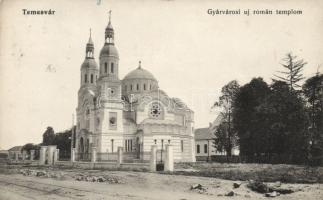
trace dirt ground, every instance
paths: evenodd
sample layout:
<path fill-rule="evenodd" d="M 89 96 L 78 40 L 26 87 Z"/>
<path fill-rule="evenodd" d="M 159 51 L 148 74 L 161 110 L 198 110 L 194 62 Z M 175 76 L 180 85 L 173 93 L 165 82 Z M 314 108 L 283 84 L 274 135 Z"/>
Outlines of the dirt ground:
<path fill-rule="evenodd" d="M 96 199 L 123 200 L 121 199 L 148 200 L 170 200 L 223 199 L 269 199 L 263 195 L 250 190 L 247 186 L 248 181 L 242 181 L 241 187 L 234 189 L 233 186 L 234 181 L 205 177 L 160 174 L 156 173 L 140 172 L 118 171 L 87 170 L 79 169 L 58 169 L 44 168 L 40 169 L 30 168 L 8 169 L 0 171 L 0 200 L 47 199 Z M 295 193 L 277 196 L 273 199 L 304 199 L 308 200 L 315 199 L 323 199 L 323 188 L 322 184 L 287 184 L 281 183 L 281 187 L 292 189 Z M 106 182 L 92 182 L 91 177 L 103 177 Z M 200 184 L 204 190 L 191 189 L 191 185 Z M 224 196 L 232 191 L 234 196 Z M 43 173 L 37 175 L 36 175 L 37 170 Z"/>

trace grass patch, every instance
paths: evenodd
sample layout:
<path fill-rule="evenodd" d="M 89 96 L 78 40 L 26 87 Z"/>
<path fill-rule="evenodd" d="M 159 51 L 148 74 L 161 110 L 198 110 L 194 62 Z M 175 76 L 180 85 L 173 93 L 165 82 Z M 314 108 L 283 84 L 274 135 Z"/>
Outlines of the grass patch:
<path fill-rule="evenodd" d="M 209 163 L 182 163 L 176 165 L 178 170 L 171 174 L 183 175 L 196 176 L 211 177 L 224 179 L 231 180 L 240 180 L 242 181 L 251 180 L 267 182 L 274 182 L 278 181 L 286 183 L 323 183 L 323 167 L 313 167 L 294 165 L 286 165 L 278 164 L 280 165 L 262 164 L 231 164 Z M 180 168 L 185 169 L 194 169 L 191 171 L 185 170 L 181 171 Z"/>

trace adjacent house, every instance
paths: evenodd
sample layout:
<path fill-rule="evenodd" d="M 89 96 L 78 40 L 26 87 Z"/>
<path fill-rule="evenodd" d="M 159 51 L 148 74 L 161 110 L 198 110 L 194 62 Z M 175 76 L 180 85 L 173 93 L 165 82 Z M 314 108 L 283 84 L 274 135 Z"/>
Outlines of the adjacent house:
<path fill-rule="evenodd" d="M 218 152 L 214 146 L 213 142 L 214 140 L 214 135 L 210 128 L 200 128 L 195 130 L 195 147 L 196 153 L 195 151 L 196 157 L 196 161 L 209 161 L 211 160 L 211 156 L 218 155 L 225 155 L 225 152 Z"/>
<path fill-rule="evenodd" d="M 196 161 L 210 161 L 212 156 L 219 155 L 226 155 L 226 152 L 219 152 L 214 146 L 214 140 L 215 136 L 214 133 L 217 127 L 221 122 L 223 118 L 222 119 L 222 115 L 218 115 L 218 116 L 213 122 L 209 124 L 209 127 L 195 129 L 195 147 Z M 232 150 L 232 155 L 239 155 L 239 150 L 240 149 L 236 148 Z"/>
<path fill-rule="evenodd" d="M 22 146 L 15 146 L 11 148 L 8 150 L 9 159 L 16 159 L 16 156 L 18 159 L 22 159 L 22 153 L 21 149 L 22 151 Z"/>
<path fill-rule="evenodd" d="M 8 158 L 8 154 L 9 154 L 8 150 L 0 150 L 0 159 L 7 159 Z"/>

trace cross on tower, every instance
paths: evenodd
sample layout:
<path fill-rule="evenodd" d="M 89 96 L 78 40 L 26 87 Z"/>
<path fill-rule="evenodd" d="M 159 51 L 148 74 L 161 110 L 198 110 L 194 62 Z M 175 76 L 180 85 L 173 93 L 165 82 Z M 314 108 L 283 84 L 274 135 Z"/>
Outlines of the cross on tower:
<path fill-rule="evenodd" d="M 112 10 L 109 10 L 108 14 L 109 12 L 109 23 L 111 20 L 111 14 Z"/>

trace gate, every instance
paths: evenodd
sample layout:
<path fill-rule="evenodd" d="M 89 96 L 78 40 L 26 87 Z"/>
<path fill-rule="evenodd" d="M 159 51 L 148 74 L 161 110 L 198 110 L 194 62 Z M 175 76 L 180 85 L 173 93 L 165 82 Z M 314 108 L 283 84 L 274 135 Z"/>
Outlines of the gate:
<path fill-rule="evenodd" d="M 156 151 L 156 170 L 159 171 L 164 171 L 164 164 L 166 153 L 167 152 L 163 149 L 160 149 Z"/>

